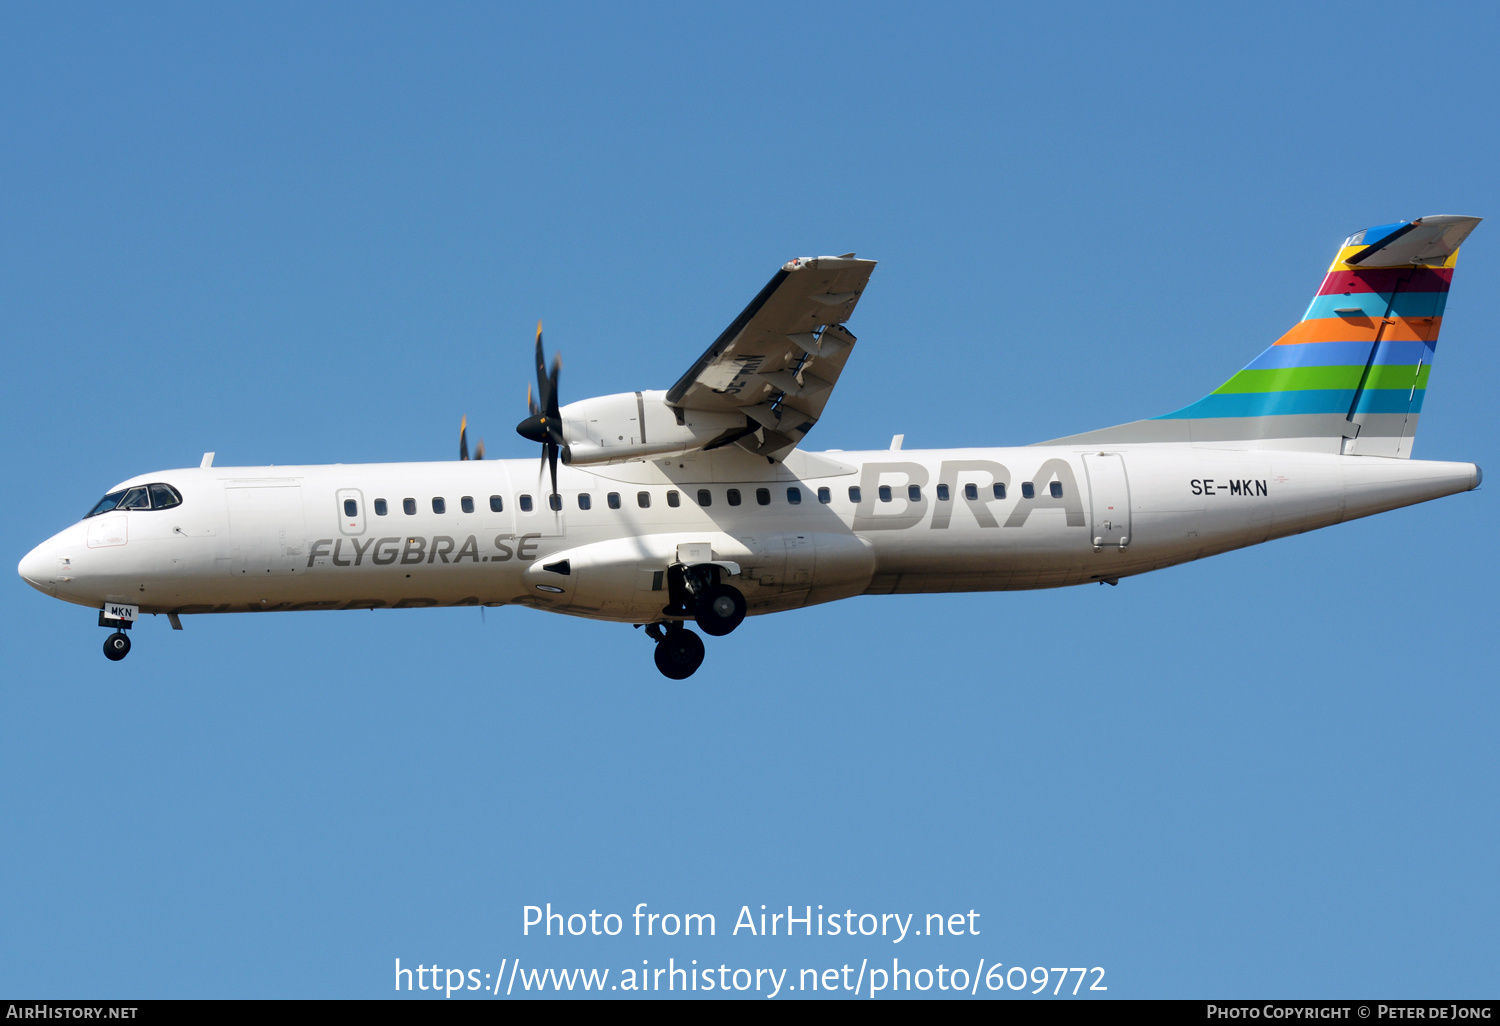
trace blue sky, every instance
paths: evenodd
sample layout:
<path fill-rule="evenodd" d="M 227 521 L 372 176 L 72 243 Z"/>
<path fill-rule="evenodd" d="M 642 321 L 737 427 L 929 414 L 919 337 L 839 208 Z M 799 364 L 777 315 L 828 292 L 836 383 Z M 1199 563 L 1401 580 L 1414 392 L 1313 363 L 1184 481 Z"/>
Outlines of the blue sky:
<path fill-rule="evenodd" d="M 462 414 L 496 457 L 534 455 L 518 436 L 535 320 L 564 355 L 564 399 L 671 384 L 786 258 L 854 250 L 881 262 L 850 326 L 862 342 L 808 448 L 1019 444 L 1165 412 L 1204 395 L 1298 319 L 1340 239 L 1359 228 L 1438 212 L 1495 216 L 1497 18 L 1488 4 L 1359 6 L 850 5 L 465 5 L 15 6 L 0 34 L 0 300 L 7 364 L 0 388 L 12 558 L 74 520 L 116 480 L 218 454 L 219 465 L 448 459 Z M 1489 492 L 1482 490 L 1103 587 L 1016 594 L 866 598 L 746 622 L 688 683 L 662 680 L 638 631 L 517 609 L 225 616 L 143 624 L 127 661 L 107 664 L 91 613 L 43 598 L 15 576 L 0 592 L 6 673 L 0 692 L 0 993 L 35 996 L 384 996 L 395 961 L 446 967 L 704 965 L 818 967 L 900 958 L 909 965 L 1104 966 L 1111 997 L 1494 996 L 1499 891 L 1492 607 L 1497 570 Z M 1483 224 L 1460 258 L 1415 455 L 1495 466 L 1495 352 L 1482 325 L 1500 282 L 1500 243 Z M 980 912 L 980 936 L 908 939 L 725 937 L 741 905 L 880 913 Z M 721 936 L 702 940 L 522 937 L 523 905 L 715 913 Z"/>

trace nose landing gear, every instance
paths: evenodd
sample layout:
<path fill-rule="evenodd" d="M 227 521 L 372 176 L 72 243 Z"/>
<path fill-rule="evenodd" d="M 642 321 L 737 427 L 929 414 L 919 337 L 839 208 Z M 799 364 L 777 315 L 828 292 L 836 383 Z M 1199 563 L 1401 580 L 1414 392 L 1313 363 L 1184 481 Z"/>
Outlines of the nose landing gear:
<path fill-rule="evenodd" d="M 104 654 L 111 661 L 121 661 L 130 651 L 131 643 L 125 631 L 129 630 L 139 615 L 139 606 L 120 603 L 107 603 L 99 612 L 98 626 L 112 628 L 114 632 L 106 640 L 103 647 Z"/>
<path fill-rule="evenodd" d="M 108 636 L 104 643 L 103 650 L 106 657 L 112 661 L 118 661 L 122 659 L 130 652 L 131 644 L 128 635 L 121 631 L 117 631 Z"/>

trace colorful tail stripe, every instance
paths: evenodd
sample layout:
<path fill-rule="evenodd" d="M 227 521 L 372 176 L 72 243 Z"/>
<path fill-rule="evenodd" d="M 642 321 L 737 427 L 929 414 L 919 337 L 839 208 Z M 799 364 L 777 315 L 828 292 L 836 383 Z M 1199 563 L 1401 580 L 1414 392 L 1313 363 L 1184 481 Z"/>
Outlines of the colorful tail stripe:
<path fill-rule="evenodd" d="M 1421 409 L 1459 245 L 1479 219 L 1441 217 L 1368 229 L 1346 240 L 1300 323 L 1208 397 L 1157 421 L 1214 421 L 1191 433 L 1192 440 L 1282 438 L 1309 434 L 1340 440 L 1340 452 L 1409 456 L 1411 435 Z"/>

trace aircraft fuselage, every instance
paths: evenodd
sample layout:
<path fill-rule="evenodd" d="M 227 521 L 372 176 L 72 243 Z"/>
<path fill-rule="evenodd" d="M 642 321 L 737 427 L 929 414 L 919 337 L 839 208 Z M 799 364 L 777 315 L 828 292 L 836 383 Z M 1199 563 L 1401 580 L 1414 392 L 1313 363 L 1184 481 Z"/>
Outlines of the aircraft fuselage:
<path fill-rule="evenodd" d="M 113 511 L 78 522 L 30 552 L 19 570 L 37 589 L 82 606 L 131 603 L 143 613 L 196 613 L 470 605 L 521 605 L 604 620 L 649 624 L 663 620 L 666 572 L 672 564 L 716 562 L 755 615 L 864 594 L 1028 589 L 1108 581 L 1474 488 L 1481 472 L 1472 464 L 1255 449 L 1237 451 L 1165 446 L 1095 449 L 1073 446 L 795 453 L 778 465 L 735 448 L 665 460 L 586 468 L 562 467 L 556 511 L 534 460 L 183 469 L 142 475 L 118 487 L 164 481 L 181 493 L 182 503 L 171 509 Z"/>

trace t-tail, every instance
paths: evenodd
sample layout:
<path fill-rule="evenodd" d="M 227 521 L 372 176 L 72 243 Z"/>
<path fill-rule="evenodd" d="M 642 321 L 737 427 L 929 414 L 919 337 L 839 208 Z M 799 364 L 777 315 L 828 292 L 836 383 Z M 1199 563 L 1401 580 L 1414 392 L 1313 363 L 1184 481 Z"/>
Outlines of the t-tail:
<path fill-rule="evenodd" d="M 1205 398 L 1171 414 L 1056 440 L 1048 444 L 1140 443 L 1199 444 L 1222 448 L 1270 448 L 1409 458 L 1429 376 L 1459 247 L 1481 218 L 1455 215 L 1440 215 L 1368 228 L 1344 242 L 1302 320 L 1243 369 Z"/>

